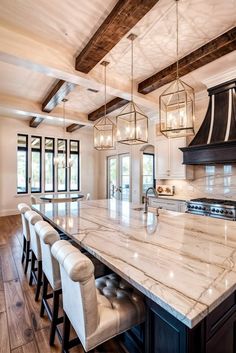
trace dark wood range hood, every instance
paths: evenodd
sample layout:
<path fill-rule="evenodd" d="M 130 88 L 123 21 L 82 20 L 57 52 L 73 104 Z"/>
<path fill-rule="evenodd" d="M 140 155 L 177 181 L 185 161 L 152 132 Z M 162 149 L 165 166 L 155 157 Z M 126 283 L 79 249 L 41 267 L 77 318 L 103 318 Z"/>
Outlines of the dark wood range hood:
<path fill-rule="evenodd" d="M 180 148 L 183 153 L 183 164 L 195 165 L 218 164 L 236 163 L 236 79 L 230 81 L 212 88 L 208 89 L 208 91 L 210 98 L 208 109 L 204 120 L 198 132 L 188 147 Z"/>

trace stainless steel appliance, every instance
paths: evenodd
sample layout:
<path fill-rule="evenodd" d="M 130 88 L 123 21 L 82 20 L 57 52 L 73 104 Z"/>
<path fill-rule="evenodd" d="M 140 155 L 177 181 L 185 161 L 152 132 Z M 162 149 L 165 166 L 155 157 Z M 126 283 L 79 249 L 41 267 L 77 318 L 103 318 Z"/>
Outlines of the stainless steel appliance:
<path fill-rule="evenodd" d="M 226 200 L 213 199 L 203 198 L 196 198 L 198 199 L 193 199 L 187 202 L 187 213 L 191 213 L 195 214 L 202 215 L 219 218 L 231 220 L 235 221 L 236 219 L 236 201 Z"/>

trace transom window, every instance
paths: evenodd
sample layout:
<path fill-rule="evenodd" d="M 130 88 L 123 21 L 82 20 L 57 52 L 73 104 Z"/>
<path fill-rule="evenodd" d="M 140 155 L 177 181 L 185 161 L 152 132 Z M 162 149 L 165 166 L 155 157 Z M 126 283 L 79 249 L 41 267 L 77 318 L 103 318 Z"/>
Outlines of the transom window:
<path fill-rule="evenodd" d="M 17 137 L 17 194 L 30 193 L 35 193 L 61 191 L 79 191 L 80 185 L 80 167 L 79 150 L 80 146 L 78 140 L 56 139 L 58 138 L 36 136 L 32 135 L 18 134 Z M 54 164 L 55 159 L 58 161 Z"/>

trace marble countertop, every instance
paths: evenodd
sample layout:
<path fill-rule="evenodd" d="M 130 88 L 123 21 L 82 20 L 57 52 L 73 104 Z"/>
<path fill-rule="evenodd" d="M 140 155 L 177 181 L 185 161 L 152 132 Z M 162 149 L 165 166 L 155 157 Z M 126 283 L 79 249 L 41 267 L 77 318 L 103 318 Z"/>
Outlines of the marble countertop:
<path fill-rule="evenodd" d="M 134 210 L 134 204 L 112 200 L 99 200 L 97 201 L 81 201 L 77 203 L 40 204 L 32 206 L 48 220 L 57 226 L 85 248 L 96 257 L 128 281 L 148 297 L 161 306 L 186 325 L 192 328 L 236 289 L 236 222 L 189 214 L 161 210 L 159 218 L 151 213 L 145 214 L 141 211 Z"/>

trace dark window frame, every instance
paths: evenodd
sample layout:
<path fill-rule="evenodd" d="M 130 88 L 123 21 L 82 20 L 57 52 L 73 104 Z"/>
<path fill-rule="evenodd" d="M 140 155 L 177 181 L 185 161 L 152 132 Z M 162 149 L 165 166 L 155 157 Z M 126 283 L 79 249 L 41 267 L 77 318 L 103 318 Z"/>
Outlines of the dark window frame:
<path fill-rule="evenodd" d="M 28 136 L 27 134 L 23 134 L 19 133 L 18 135 L 17 133 L 17 153 L 18 151 L 22 151 L 26 152 L 26 171 L 25 182 L 26 187 L 25 191 L 18 191 L 18 182 L 17 185 L 17 194 L 28 194 L 29 187 L 28 186 L 29 177 L 28 168 L 28 146 L 29 148 L 28 141 Z M 26 147 L 19 147 L 18 144 L 18 136 L 22 136 L 26 137 Z M 18 159 L 17 162 L 18 164 Z M 17 177 L 18 179 L 18 174 Z"/>
<path fill-rule="evenodd" d="M 155 187 L 155 154 L 150 152 L 143 152 L 143 155 L 151 155 L 153 158 L 153 187 Z M 142 192 L 144 192 L 143 189 L 143 179 L 142 182 Z M 142 172 L 142 179 L 143 177 L 143 170 Z"/>
<path fill-rule="evenodd" d="M 55 192 L 55 166 L 54 162 L 55 154 L 55 138 L 51 137 L 44 137 L 44 192 L 46 193 L 51 192 Z M 46 174 L 45 169 L 45 153 L 51 153 L 53 156 L 53 171 L 52 175 L 53 179 L 53 186 L 52 190 L 46 190 L 45 187 Z M 47 149 L 46 146 L 46 140 L 52 140 L 53 142 L 53 149 Z"/>
<path fill-rule="evenodd" d="M 65 153 L 66 161 L 66 165 L 67 167 L 68 158 L 67 154 L 68 148 L 68 141 L 67 139 L 59 138 L 57 140 L 57 155 L 59 158 L 60 154 L 64 154 Z M 58 176 L 57 179 L 57 191 L 60 192 L 67 192 L 68 188 L 68 184 L 67 177 L 68 177 L 67 168 L 65 168 L 65 189 L 61 190 L 58 189 Z M 65 141 L 65 152 L 61 151 L 59 149 L 59 141 Z M 57 168 L 57 176 L 58 174 L 59 165 Z"/>
<path fill-rule="evenodd" d="M 69 190 L 72 191 L 79 191 L 80 189 L 80 141 L 78 140 L 76 140 L 72 139 L 74 140 L 69 140 L 69 159 L 73 154 L 78 156 L 78 171 L 77 169 L 78 175 L 78 179 L 77 188 L 75 189 L 71 189 L 71 168 L 69 171 Z M 78 146 L 78 148 L 76 152 L 75 151 L 71 151 L 71 142 L 76 142 Z"/>
<path fill-rule="evenodd" d="M 31 147 L 31 145 L 30 144 L 31 149 L 31 180 L 30 185 L 32 185 L 32 152 L 39 152 L 40 156 L 40 167 L 39 182 L 40 187 L 38 191 L 32 191 L 32 186 L 31 189 L 31 193 L 37 194 L 42 192 L 42 136 L 32 135 L 30 135 L 32 141 L 33 138 L 39 138 L 40 144 L 40 149 L 34 148 Z"/>

